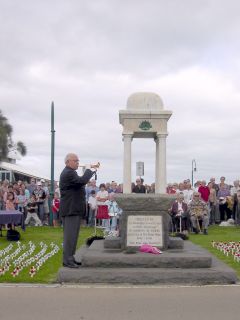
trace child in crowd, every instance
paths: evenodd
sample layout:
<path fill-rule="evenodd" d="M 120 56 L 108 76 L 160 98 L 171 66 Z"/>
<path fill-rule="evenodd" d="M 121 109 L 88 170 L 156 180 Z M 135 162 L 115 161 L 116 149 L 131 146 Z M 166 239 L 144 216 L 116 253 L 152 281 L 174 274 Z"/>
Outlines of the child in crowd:
<path fill-rule="evenodd" d="M 15 210 L 15 204 L 16 206 L 15 200 L 14 193 L 10 191 L 11 192 L 8 192 L 7 196 L 6 205 L 6 209 L 7 211 L 11 210 Z"/>
<path fill-rule="evenodd" d="M 95 190 L 93 190 L 90 192 L 89 201 L 88 199 L 89 209 L 88 226 L 90 227 L 94 226 L 95 222 L 95 218 L 97 205 L 96 193 Z"/>
<path fill-rule="evenodd" d="M 59 225 L 59 214 L 60 200 L 58 192 L 55 192 L 54 194 L 54 198 L 52 202 L 52 206 L 53 220 L 53 226 L 56 227 Z"/>
<path fill-rule="evenodd" d="M 109 198 L 108 197 L 108 192 L 106 189 L 106 188 L 105 184 L 101 183 L 99 187 L 100 190 L 98 191 L 96 195 L 98 211 L 97 214 L 97 218 L 100 214 L 102 216 L 98 218 L 102 219 L 102 227 L 105 228 L 105 231 L 109 231 L 110 229 L 110 221 L 108 213 L 108 208 L 106 203 Z"/>
<path fill-rule="evenodd" d="M 17 209 L 23 213 L 24 213 L 24 209 L 27 204 L 27 198 L 25 194 L 25 190 L 24 192 L 20 187 L 19 191 L 19 195 L 17 195 Z"/>
<path fill-rule="evenodd" d="M 15 209 L 16 203 L 15 201 L 14 192 L 10 192 L 12 191 L 8 192 L 6 202 L 6 211 L 16 210 Z M 14 225 L 13 224 L 9 224 L 4 226 L 7 228 L 12 229 L 14 228 Z"/>
<path fill-rule="evenodd" d="M 38 210 L 37 200 L 35 195 L 32 195 L 30 198 L 30 200 L 27 205 L 27 219 L 26 217 L 25 224 L 27 225 L 31 219 L 35 220 L 35 226 L 42 226 L 42 223 L 37 214 Z"/>
<path fill-rule="evenodd" d="M 116 233 L 118 226 L 118 221 L 120 214 L 121 216 L 122 210 L 123 209 L 120 209 L 115 199 L 115 193 L 110 193 L 109 195 L 109 199 L 107 202 L 108 206 L 109 216 L 111 217 L 110 222 L 110 231 L 113 236 L 115 231 Z"/>

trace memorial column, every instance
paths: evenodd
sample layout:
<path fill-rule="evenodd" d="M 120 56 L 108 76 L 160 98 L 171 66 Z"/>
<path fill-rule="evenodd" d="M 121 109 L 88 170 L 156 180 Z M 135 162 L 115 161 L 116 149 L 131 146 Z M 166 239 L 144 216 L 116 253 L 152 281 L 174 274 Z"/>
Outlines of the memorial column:
<path fill-rule="evenodd" d="M 132 184 L 131 177 L 131 150 L 132 134 L 123 134 L 124 150 L 124 158 L 123 177 L 123 193 L 131 193 L 131 182 Z"/>
<path fill-rule="evenodd" d="M 157 135 L 154 139 L 154 140 L 156 144 L 155 162 L 155 193 L 160 193 L 159 192 L 159 144 Z M 158 192 L 157 191 L 158 189 Z"/>
<path fill-rule="evenodd" d="M 166 175 L 166 140 L 167 134 L 157 134 L 156 145 L 156 172 L 155 191 L 157 193 L 166 193 L 166 186 L 167 182 Z"/>

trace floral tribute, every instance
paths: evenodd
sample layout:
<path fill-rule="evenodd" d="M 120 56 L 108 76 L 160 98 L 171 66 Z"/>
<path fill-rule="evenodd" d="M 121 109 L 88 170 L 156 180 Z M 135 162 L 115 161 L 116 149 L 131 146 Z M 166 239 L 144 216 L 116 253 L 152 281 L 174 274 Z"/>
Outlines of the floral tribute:
<path fill-rule="evenodd" d="M 0 276 L 4 275 L 6 272 L 10 272 L 13 277 L 17 277 L 24 268 L 29 268 L 29 274 L 32 278 L 40 269 L 44 264 L 49 259 L 59 252 L 60 249 L 59 246 L 52 242 L 49 246 L 46 243 L 42 242 L 39 243 L 39 246 L 37 246 L 30 240 L 27 245 L 22 244 L 19 240 L 16 245 L 10 244 L 7 247 L 0 251 Z M 37 248 L 40 247 L 40 249 Z"/>
<path fill-rule="evenodd" d="M 216 250 L 220 250 L 224 255 L 229 256 L 233 256 L 234 261 L 239 262 L 240 262 L 240 241 L 238 242 L 218 242 L 212 241 L 212 247 L 218 249 Z"/>

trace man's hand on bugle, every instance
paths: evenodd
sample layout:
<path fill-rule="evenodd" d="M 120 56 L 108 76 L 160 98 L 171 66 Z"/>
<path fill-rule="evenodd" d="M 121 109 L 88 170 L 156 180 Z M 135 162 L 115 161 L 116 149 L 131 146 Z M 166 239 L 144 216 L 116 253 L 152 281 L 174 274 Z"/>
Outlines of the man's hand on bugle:
<path fill-rule="evenodd" d="M 98 164 L 91 164 L 91 168 L 94 169 L 98 169 L 100 166 L 100 162 L 96 163 Z"/>

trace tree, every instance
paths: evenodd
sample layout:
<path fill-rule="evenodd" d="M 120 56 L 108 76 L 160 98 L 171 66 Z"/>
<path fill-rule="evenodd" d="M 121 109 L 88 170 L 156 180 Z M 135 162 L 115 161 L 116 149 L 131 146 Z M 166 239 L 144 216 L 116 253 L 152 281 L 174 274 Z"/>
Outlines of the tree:
<path fill-rule="evenodd" d="M 8 123 L 8 119 L 3 115 L 1 109 L 0 112 L 0 161 L 6 160 L 8 158 L 8 154 L 11 148 L 13 148 L 16 144 L 16 148 L 19 153 L 23 156 L 25 156 L 27 152 L 27 149 L 23 142 L 20 141 L 15 144 L 13 143 L 12 138 L 13 129 L 11 125 Z"/>

